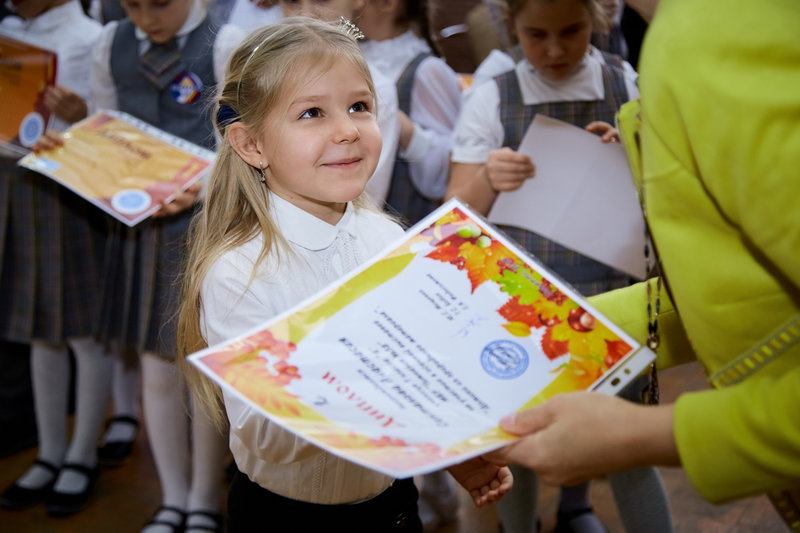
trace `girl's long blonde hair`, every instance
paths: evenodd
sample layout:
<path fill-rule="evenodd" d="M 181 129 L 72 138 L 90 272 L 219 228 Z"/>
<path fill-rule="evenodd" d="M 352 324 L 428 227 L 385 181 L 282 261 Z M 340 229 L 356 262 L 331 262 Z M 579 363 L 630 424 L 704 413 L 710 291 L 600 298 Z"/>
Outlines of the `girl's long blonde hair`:
<path fill-rule="evenodd" d="M 247 164 L 230 145 L 227 135 L 227 126 L 234 121 L 240 121 L 253 136 L 264 136 L 268 116 L 280 106 L 288 105 L 289 96 L 307 82 L 327 71 L 335 62 L 342 59 L 352 61 L 365 79 L 374 98 L 375 92 L 368 67 L 354 38 L 340 26 L 303 17 L 291 17 L 280 22 L 254 31 L 242 43 L 229 59 L 225 80 L 215 106 L 215 125 L 221 137 L 220 147 L 209 178 L 202 207 L 193 220 L 189 233 L 189 255 L 182 281 L 182 299 L 178 320 L 178 344 L 179 360 L 195 398 L 221 428 L 226 422 L 219 388 L 186 362 L 186 356 L 206 347 L 200 324 L 202 304 L 201 291 L 203 282 L 213 264 L 225 253 L 241 246 L 259 235 L 263 236 L 263 244 L 251 275 L 252 280 L 259 265 L 271 254 L 288 253 L 288 246 L 271 218 L 266 185 L 261 182 L 261 171 Z M 367 196 L 363 194 L 354 202 L 360 207 L 375 208 Z"/>

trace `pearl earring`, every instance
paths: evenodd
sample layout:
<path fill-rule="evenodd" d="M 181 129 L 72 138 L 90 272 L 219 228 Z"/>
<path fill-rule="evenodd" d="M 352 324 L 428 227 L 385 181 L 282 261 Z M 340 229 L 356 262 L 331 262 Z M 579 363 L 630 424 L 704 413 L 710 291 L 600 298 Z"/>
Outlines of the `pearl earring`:
<path fill-rule="evenodd" d="M 265 169 L 264 165 L 262 161 L 259 161 L 259 166 L 261 174 L 260 182 L 264 183 L 266 182 L 265 177 Z"/>

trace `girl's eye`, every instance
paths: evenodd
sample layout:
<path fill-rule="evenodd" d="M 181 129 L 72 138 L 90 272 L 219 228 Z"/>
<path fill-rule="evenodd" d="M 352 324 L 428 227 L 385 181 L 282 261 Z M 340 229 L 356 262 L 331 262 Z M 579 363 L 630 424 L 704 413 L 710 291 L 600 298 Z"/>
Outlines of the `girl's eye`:
<path fill-rule="evenodd" d="M 352 112 L 369 112 L 370 110 L 369 106 L 366 102 L 360 101 L 362 102 L 357 102 L 353 104 L 350 108 L 351 113 Z"/>
<path fill-rule="evenodd" d="M 321 110 L 318 108 L 312 108 L 305 111 L 301 114 L 300 118 L 319 118 L 321 115 Z"/>

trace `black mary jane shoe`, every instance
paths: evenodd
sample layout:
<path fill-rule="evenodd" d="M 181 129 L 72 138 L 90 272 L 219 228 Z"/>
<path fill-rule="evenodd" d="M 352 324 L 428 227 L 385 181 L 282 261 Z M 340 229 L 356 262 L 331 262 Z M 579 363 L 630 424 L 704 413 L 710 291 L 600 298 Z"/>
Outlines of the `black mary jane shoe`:
<path fill-rule="evenodd" d="M 13 510 L 21 510 L 29 508 L 41 502 L 45 501 L 58 475 L 59 469 L 51 463 L 41 459 L 36 459 L 33 463 L 49 471 L 52 475 L 52 479 L 44 485 L 38 488 L 32 489 L 21 486 L 15 482 L 0 496 L 0 506 L 6 509 Z"/>
<path fill-rule="evenodd" d="M 47 513 L 51 516 L 68 516 L 82 511 L 87 505 L 93 493 L 99 475 L 99 471 L 98 467 L 89 467 L 75 463 L 68 463 L 61 466 L 61 470 L 70 470 L 78 472 L 82 474 L 88 479 L 84 490 L 76 493 L 66 492 L 61 492 L 51 489 L 46 501 L 46 507 Z"/>
<path fill-rule="evenodd" d="M 223 533 L 224 529 L 223 521 L 224 522 L 222 514 L 218 512 L 199 510 L 194 510 L 187 512 L 184 531 L 199 531 L 215 533 Z M 210 520 L 214 524 L 206 522 L 199 524 L 189 524 L 192 515 L 202 516 Z"/>
<path fill-rule="evenodd" d="M 108 441 L 98 448 L 97 452 L 98 462 L 101 466 L 108 467 L 114 467 L 119 466 L 127 460 L 131 454 L 135 438 L 130 440 L 120 440 Z M 139 427 L 139 420 L 133 417 L 124 415 L 120 415 L 110 418 L 106 425 L 107 428 L 114 424 L 128 424 L 134 426 L 136 434 Z"/>
<path fill-rule="evenodd" d="M 150 519 L 146 522 L 142 528 L 143 531 L 152 525 L 165 526 L 171 529 L 172 533 L 183 533 L 185 528 L 186 512 L 181 509 L 172 506 L 162 505 L 155 512 Z M 178 519 L 176 522 L 168 521 L 166 517 L 158 518 L 162 511 L 170 511 L 176 515 Z"/>

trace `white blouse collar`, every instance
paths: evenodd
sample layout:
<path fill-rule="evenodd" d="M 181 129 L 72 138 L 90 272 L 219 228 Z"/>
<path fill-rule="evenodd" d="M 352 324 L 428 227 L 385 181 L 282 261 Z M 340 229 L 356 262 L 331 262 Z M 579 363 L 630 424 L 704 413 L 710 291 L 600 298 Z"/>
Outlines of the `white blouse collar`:
<path fill-rule="evenodd" d="M 411 30 L 410 30 L 397 37 L 381 41 L 364 41 L 361 45 L 362 50 L 369 64 L 375 67 L 396 83 L 410 61 L 421 53 L 431 52 L 429 45 Z"/>
<path fill-rule="evenodd" d="M 351 202 L 347 203 L 345 212 L 340 220 L 336 225 L 332 225 L 303 210 L 286 200 L 270 192 L 269 197 L 271 213 L 281 234 L 290 242 L 312 251 L 323 250 L 331 245 L 340 231 L 344 231 L 352 235 L 354 227 L 354 208 Z"/>
<path fill-rule="evenodd" d="M 520 84 L 524 103 L 528 105 L 559 101 L 573 101 L 598 100 L 604 98 L 605 92 L 602 75 L 602 58 L 592 47 L 583 57 L 575 72 L 567 78 L 562 80 L 554 80 L 543 75 L 534 68 L 526 59 L 522 59 L 517 65 L 518 78 L 522 80 Z"/>

